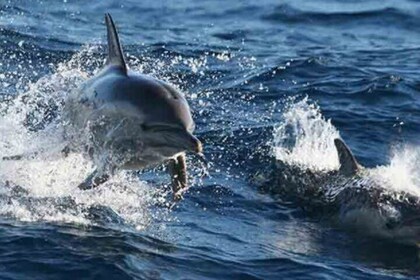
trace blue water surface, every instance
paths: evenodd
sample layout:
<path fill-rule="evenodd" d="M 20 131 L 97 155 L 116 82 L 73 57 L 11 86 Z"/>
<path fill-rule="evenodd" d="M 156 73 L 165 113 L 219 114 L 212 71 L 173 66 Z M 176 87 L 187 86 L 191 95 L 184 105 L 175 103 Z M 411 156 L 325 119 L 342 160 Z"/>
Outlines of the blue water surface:
<path fill-rule="evenodd" d="M 345 231 L 315 215 L 310 215 L 298 205 L 260 191 L 248 178 L 265 163 L 249 157 L 252 151 L 272 141 L 272 129 L 282 120 L 281 107 L 291 97 L 307 97 L 320 106 L 324 118 L 330 119 L 363 165 L 371 167 L 389 163 L 391 147 L 403 143 L 420 144 L 420 2 L 412 0 L 290 1 L 260 0 L 222 1 L 216 0 L 148 1 L 1 0 L 0 8 L 0 94 L 6 99 L 27 91 L 31 85 L 52 73 L 60 73 L 59 64 L 70 60 L 88 45 L 101 45 L 88 55 L 90 59 L 86 72 L 98 70 L 105 57 L 105 38 L 104 13 L 110 12 L 117 24 L 125 50 L 132 59 L 136 58 L 144 73 L 166 78 L 184 91 L 193 111 L 198 137 L 203 141 L 205 154 L 209 162 L 209 176 L 202 179 L 195 171 L 192 187 L 181 202 L 170 210 L 165 204 L 149 203 L 146 210 L 152 217 L 141 228 L 133 226 L 104 204 L 94 211 L 91 225 L 58 219 L 25 219 L 13 209 L 14 200 L 0 193 L 1 207 L 11 207 L 0 218 L 0 279 L 403 279 L 416 278 L 420 271 L 420 261 L 417 248 Z M 149 171 L 139 176 L 149 188 L 160 189 L 167 179 L 161 171 Z M 38 211 L 33 198 L 27 196 L 29 211 Z M 73 203 L 62 202 L 69 208 Z"/>

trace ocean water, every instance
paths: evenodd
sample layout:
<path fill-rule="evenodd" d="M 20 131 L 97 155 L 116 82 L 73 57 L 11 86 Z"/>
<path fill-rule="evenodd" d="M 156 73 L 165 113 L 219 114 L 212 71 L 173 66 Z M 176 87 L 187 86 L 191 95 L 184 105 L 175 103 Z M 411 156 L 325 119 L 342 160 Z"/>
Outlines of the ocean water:
<path fill-rule="evenodd" d="M 274 158 L 287 164 L 319 172 L 338 169 L 339 163 L 333 143 L 335 137 L 342 137 L 351 148 L 359 162 L 371 170 L 374 179 L 393 191 L 420 196 L 420 32 L 420 2 L 412 0 L 379 1 L 375 0 L 327 1 L 207 1 L 105 1 L 1 0 L 0 5 L 0 156 L 43 151 L 38 156 L 16 161 L 0 161 L 0 279 L 409 279 L 418 277 L 420 270 L 419 252 L 416 246 L 349 230 L 287 198 L 264 191 L 251 178 Z M 183 91 L 192 108 L 198 136 L 203 143 L 208 166 L 204 167 L 192 156 L 188 158 L 192 183 L 183 200 L 173 205 L 168 185 L 170 177 L 160 168 L 135 173 L 121 172 L 100 188 L 83 192 L 76 187 L 94 167 L 90 161 L 77 154 L 64 158 L 56 155 L 63 148 L 60 137 L 64 124 L 60 120 L 61 106 L 67 96 L 85 80 L 101 69 L 106 57 L 104 15 L 111 12 L 118 27 L 130 68 L 170 82 Z"/>

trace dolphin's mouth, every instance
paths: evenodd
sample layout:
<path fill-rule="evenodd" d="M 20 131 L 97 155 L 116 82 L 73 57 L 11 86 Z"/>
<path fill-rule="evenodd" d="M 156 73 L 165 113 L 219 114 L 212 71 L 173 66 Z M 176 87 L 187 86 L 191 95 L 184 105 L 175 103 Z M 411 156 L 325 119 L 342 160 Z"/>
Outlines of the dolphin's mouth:
<path fill-rule="evenodd" d="M 187 133 L 186 137 L 185 135 L 186 141 L 184 147 L 189 151 L 199 154 L 201 154 L 203 150 L 201 141 L 193 135 L 189 133 Z"/>
<path fill-rule="evenodd" d="M 140 168 L 149 164 L 159 162 L 171 158 L 180 153 L 189 152 L 196 154 L 200 154 L 203 150 L 201 141 L 184 127 L 162 123 L 149 124 L 148 126 L 138 125 L 138 120 L 133 120 L 128 118 L 117 122 L 112 121 L 106 126 L 101 126 L 102 129 L 98 135 L 94 135 L 93 139 L 100 139 L 105 140 L 93 143 L 92 144 L 97 150 L 106 149 L 119 162 L 124 162 L 129 161 L 133 167 Z"/>
<path fill-rule="evenodd" d="M 180 151 L 188 151 L 193 152 L 198 154 L 202 152 L 202 145 L 201 141 L 197 139 L 194 135 L 186 131 L 180 130 L 174 130 L 170 131 L 161 131 L 155 136 L 162 137 L 162 141 L 153 141 L 156 143 L 162 143 L 163 146 L 167 146 L 172 147 L 176 149 L 180 149 Z"/>
<path fill-rule="evenodd" d="M 175 154 L 180 152 L 187 151 L 192 152 L 197 154 L 202 152 L 202 145 L 201 141 L 190 132 L 183 127 L 173 126 L 162 124 L 156 124 L 152 125 L 142 125 L 142 138 L 144 139 L 146 147 L 147 146 L 153 147 L 159 151 L 159 147 L 165 150 L 169 149 L 174 150 Z"/>

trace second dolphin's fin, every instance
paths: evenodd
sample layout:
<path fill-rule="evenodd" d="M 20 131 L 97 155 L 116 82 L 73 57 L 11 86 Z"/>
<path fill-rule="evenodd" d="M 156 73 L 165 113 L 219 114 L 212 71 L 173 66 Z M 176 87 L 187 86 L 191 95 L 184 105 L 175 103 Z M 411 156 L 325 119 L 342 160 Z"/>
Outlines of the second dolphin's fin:
<path fill-rule="evenodd" d="M 344 175 L 347 176 L 351 176 L 357 173 L 358 170 L 360 170 L 360 166 L 357 162 L 354 156 L 350 150 L 347 146 L 341 139 L 337 138 L 335 140 L 334 138 L 334 143 L 337 150 L 338 155 L 340 164 L 340 167 L 339 172 Z"/>
<path fill-rule="evenodd" d="M 182 190 L 186 188 L 187 186 L 187 170 L 185 156 L 186 155 L 182 154 L 173 159 L 170 160 L 168 169 L 171 177 L 172 187 L 173 192 L 175 200 L 178 200 L 182 198 L 182 193 L 181 195 Z"/>
<path fill-rule="evenodd" d="M 125 73 L 127 73 L 127 67 L 122 49 L 119 40 L 118 34 L 114 23 L 110 14 L 106 12 L 105 16 L 105 20 L 107 28 L 108 51 L 107 65 L 111 65 L 119 68 Z"/>

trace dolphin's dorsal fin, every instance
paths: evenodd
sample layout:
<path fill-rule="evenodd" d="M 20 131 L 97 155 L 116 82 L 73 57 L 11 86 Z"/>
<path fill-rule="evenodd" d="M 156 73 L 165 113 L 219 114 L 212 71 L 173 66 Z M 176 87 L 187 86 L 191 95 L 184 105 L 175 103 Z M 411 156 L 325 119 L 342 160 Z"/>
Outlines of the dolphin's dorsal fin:
<path fill-rule="evenodd" d="M 334 138 L 334 143 L 337 150 L 338 155 L 340 164 L 340 167 L 339 172 L 344 175 L 347 176 L 351 176 L 357 173 L 357 172 L 360 168 L 360 166 L 357 162 L 354 156 L 350 150 L 347 146 L 341 139 L 337 138 L 335 140 Z"/>
<path fill-rule="evenodd" d="M 127 71 L 127 67 L 125 61 L 124 55 L 119 40 L 118 34 L 115 25 L 111 16 L 109 13 L 105 13 L 105 20 L 107 28 L 108 51 L 108 57 L 106 63 L 107 65 L 111 65 L 120 68 L 125 74 Z"/>

